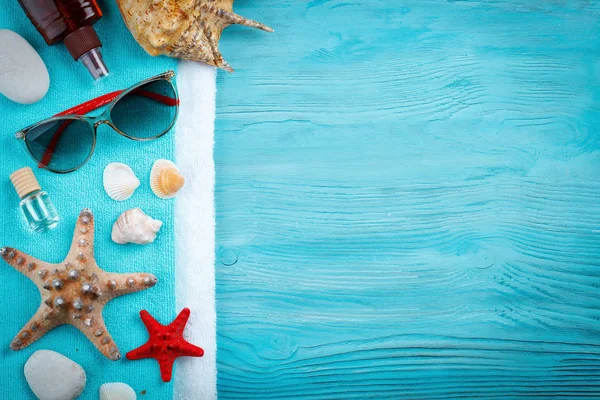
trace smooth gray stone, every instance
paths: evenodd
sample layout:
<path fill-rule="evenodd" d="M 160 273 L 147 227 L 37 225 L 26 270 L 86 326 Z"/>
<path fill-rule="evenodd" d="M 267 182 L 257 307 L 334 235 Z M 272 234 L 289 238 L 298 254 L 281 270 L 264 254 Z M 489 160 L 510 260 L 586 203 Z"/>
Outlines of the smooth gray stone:
<path fill-rule="evenodd" d="M 68 358 L 56 352 L 48 350 L 42 350 L 34 352 L 24 366 L 24 374 L 29 385 L 34 394 L 41 400 L 71 400 L 77 398 L 84 390 L 86 383 L 86 376 L 85 372 L 81 366 Z"/>
<path fill-rule="evenodd" d="M 31 104 L 41 100 L 46 94 L 50 85 L 48 71 L 42 59 L 31 45 L 23 38 L 12 30 L 0 30 L 0 93 L 15 102 L 22 104 Z"/>

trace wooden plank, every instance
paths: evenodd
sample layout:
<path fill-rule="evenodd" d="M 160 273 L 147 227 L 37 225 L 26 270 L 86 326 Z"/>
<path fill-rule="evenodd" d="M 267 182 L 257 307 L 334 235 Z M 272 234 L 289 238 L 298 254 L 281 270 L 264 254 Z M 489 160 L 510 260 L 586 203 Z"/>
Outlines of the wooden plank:
<path fill-rule="evenodd" d="M 218 386 L 220 398 L 245 399 L 306 398 L 316 399 L 393 398 L 600 397 L 600 73 L 600 3 L 585 1 L 371 1 L 367 2 L 278 0 L 273 2 L 236 1 L 236 12 L 274 26 L 275 35 L 233 26 L 225 31 L 220 48 L 237 73 L 219 75 L 216 135 Z"/>

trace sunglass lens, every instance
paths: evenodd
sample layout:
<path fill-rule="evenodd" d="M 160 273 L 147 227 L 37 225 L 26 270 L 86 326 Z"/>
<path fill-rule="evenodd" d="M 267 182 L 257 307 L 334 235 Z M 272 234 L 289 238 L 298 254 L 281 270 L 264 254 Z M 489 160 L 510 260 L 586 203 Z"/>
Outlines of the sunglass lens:
<path fill-rule="evenodd" d="M 46 167 L 59 172 L 67 172 L 75 169 L 82 165 L 89 158 L 94 146 L 94 134 L 92 128 L 87 122 L 76 119 L 65 118 L 47 122 L 38 126 L 27 132 L 25 139 L 27 147 L 35 159 L 42 167 Z"/>
<path fill-rule="evenodd" d="M 177 115 L 177 96 L 171 83 L 165 80 L 159 80 L 148 83 L 133 90 L 119 100 L 113 107 L 111 111 L 111 119 L 113 123 L 120 131 L 129 136 L 138 139 L 151 139 L 160 136 L 168 131 L 174 123 Z"/>

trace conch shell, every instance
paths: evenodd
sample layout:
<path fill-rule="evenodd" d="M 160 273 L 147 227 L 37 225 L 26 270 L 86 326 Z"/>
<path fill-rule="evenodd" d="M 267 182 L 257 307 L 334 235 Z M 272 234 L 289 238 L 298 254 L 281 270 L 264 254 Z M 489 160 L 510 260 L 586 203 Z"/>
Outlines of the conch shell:
<path fill-rule="evenodd" d="M 148 216 L 140 208 L 133 208 L 122 213 L 115 222 L 112 229 L 112 239 L 115 243 L 122 244 L 132 243 L 139 244 L 148 244 L 154 241 L 163 223 Z"/>
<path fill-rule="evenodd" d="M 271 33 L 272 29 L 258 22 L 241 17 L 233 12 L 233 0 L 116 0 L 126 25 L 140 46 L 152 56 L 163 55 L 182 59 L 202 62 L 233 72 L 232 68 L 223 58 L 218 48 L 218 43 L 223 29 L 232 24 L 239 24 L 257 28 Z"/>

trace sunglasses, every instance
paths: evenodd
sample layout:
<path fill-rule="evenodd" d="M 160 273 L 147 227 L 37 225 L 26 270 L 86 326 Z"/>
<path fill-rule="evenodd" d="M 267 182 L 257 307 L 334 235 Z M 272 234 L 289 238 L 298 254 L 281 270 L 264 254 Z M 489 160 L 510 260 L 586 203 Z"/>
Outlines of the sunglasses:
<path fill-rule="evenodd" d="M 67 173 L 75 171 L 89 161 L 96 147 L 97 129 L 101 124 L 107 124 L 124 137 L 138 141 L 146 141 L 156 139 L 166 134 L 174 125 L 178 115 L 179 101 L 177 91 L 171 80 L 176 76 L 172 70 L 141 82 L 128 89 L 112 92 L 72 108 L 17 132 L 16 137 L 23 142 L 27 151 L 40 167 L 56 173 Z M 105 105 L 109 105 L 101 115 L 94 117 L 84 115 Z"/>

